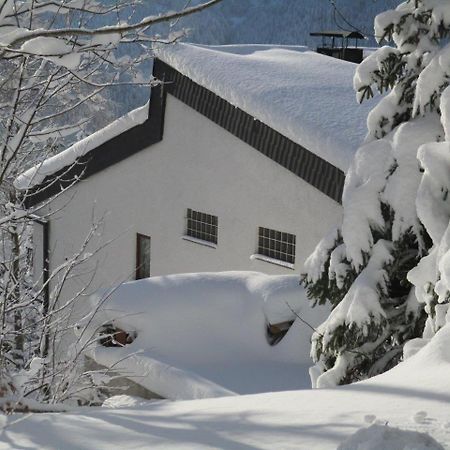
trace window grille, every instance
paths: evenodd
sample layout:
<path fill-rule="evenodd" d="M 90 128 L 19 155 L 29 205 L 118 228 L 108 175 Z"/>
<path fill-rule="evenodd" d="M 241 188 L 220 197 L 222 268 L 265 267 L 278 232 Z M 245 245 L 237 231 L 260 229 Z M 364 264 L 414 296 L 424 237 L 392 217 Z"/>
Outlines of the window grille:
<path fill-rule="evenodd" d="M 258 244 L 258 254 L 281 261 L 286 262 L 291 264 L 295 264 L 295 258 L 296 236 L 292 234 L 266 228 L 259 227 Z"/>
<path fill-rule="evenodd" d="M 217 244 L 218 240 L 218 217 L 213 215 L 208 214 L 190 209 L 188 209 L 187 212 L 186 235 L 194 238 L 215 244 Z"/>

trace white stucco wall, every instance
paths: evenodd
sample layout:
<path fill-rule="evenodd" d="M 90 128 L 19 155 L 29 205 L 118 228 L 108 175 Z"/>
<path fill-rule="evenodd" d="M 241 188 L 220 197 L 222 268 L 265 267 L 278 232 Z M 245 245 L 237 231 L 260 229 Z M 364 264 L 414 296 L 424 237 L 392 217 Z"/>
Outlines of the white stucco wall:
<path fill-rule="evenodd" d="M 92 221 L 104 216 L 104 225 L 92 248 L 111 240 L 91 261 L 95 276 L 90 290 L 108 286 L 134 277 L 136 232 L 151 236 L 151 275 L 202 271 L 253 270 L 276 274 L 301 273 L 303 262 L 320 238 L 340 219 L 341 206 L 299 178 L 173 97 L 169 95 L 167 101 L 164 137 L 163 141 L 81 182 L 53 201 L 50 231 L 51 267 L 55 267 L 78 248 L 91 227 Z M 258 226 L 291 233 L 297 235 L 297 246 L 295 271 L 261 261 L 251 261 L 250 256 L 256 253 Z M 187 207 L 218 216 L 219 224 L 218 246 L 214 249 L 183 240 Z M 72 280 L 72 288 L 81 288 L 86 279 L 86 274 Z"/>

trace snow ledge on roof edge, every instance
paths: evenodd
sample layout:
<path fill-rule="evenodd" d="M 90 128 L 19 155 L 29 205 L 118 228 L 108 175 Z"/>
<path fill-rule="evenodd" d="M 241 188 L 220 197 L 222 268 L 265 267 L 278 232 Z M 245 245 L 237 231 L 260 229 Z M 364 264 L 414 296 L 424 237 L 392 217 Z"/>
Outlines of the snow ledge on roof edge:
<path fill-rule="evenodd" d="M 76 163 L 77 159 L 87 154 L 87 153 L 124 132 L 143 123 L 148 119 L 149 109 L 149 101 L 146 104 L 138 108 L 119 118 L 103 128 L 81 140 L 68 148 L 32 167 L 17 177 L 14 183 L 15 188 L 22 191 L 32 188 L 41 184 L 47 176 L 57 173 L 58 171 L 71 166 Z"/>

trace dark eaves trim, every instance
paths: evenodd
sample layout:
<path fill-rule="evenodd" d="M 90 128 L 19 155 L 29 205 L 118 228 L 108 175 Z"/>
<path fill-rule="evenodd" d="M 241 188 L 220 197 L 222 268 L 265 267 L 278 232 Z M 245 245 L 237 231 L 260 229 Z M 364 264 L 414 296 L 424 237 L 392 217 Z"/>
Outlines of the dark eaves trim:
<path fill-rule="evenodd" d="M 26 202 L 28 206 L 33 206 L 57 194 L 70 185 L 77 179 L 84 179 L 162 140 L 163 136 L 166 97 L 168 93 L 203 115 L 277 163 L 289 170 L 340 204 L 346 175 L 339 169 L 298 144 L 292 141 L 265 124 L 183 75 L 157 58 L 154 63 L 153 76 L 165 83 L 152 88 L 149 117 L 145 122 L 123 133 L 89 152 L 78 160 L 76 164 L 69 168 L 65 168 L 45 179 L 43 183 L 27 193 Z"/>
<path fill-rule="evenodd" d="M 228 131 L 257 150 L 292 172 L 340 204 L 346 175 L 342 171 L 313 153 L 279 133 L 267 125 L 213 93 L 204 87 L 197 84 L 168 65 L 163 63 L 157 67 L 168 82 L 165 88 L 166 92 L 172 95 Z"/>
<path fill-rule="evenodd" d="M 152 88 L 149 116 L 145 122 L 126 131 L 97 147 L 78 159 L 76 163 L 64 168 L 45 178 L 41 184 L 26 192 L 25 197 L 25 206 L 30 207 L 36 205 L 54 196 L 73 185 L 75 181 L 82 180 L 111 166 L 163 140 L 165 108 L 165 100 L 164 83 Z"/>

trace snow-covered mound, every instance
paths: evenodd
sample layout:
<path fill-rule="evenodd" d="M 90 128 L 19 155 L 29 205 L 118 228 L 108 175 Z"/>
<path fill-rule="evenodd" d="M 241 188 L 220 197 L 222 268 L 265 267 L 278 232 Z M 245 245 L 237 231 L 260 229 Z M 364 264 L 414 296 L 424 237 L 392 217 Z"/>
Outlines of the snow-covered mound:
<path fill-rule="evenodd" d="M 359 430 L 347 440 L 339 446 L 337 450 L 428 450 L 443 450 L 445 449 L 431 437 L 426 434 L 413 431 L 408 431 L 381 425 L 374 425 Z"/>
<path fill-rule="evenodd" d="M 150 278 L 123 284 L 111 292 L 92 296 L 93 306 L 102 304 L 92 323 L 94 327 L 110 322 L 122 330 L 138 333 L 133 343 L 120 348 L 96 347 L 90 355 L 99 363 L 114 368 L 148 389 L 164 397 L 175 399 L 189 399 L 251 393 L 309 388 L 308 366 L 312 365 L 309 355 L 312 330 L 309 325 L 315 326 L 322 321 L 328 312 L 323 308 L 311 308 L 296 276 L 272 276 L 250 272 L 225 272 L 227 273 L 185 274 Z M 296 319 L 295 314 L 299 315 L 305 323 L 298 319 L 279 343 L 273 346 L 269 345 L 267 338 L 267 325 Z"/>
<path fill-rule="evenodd" d="M 373 105 L 372 100 L 357 105 L 353 88 L 355 64 L 318 54 L 304 47 L 255 45 L 207 46 L 180 43 L 174 46 L 164 46 L 157 50 L 157 56 L 183 74 L 276 130 L 344 171 L 348 168 L 358 147 L 363 141 L 367 132 L 366 118 Z"/>
<path fill-rule="evenodd" d="M 426 389 L 432 388 L 435 394 L 439 392 L 446 395 L 450 404 L 450 397 L 447 396 L 450 391 L 450 322 L 435 334 L 435 336 L 429 340 L 422 340 L 421 346 L 415 345 L 418 340 L 412 341 L 406 345 L 407 353 L 412 353 L 409 346 L 421 347 L 421 349 L 404 361 L 389 371 L 379 376 L 358 384 L 368 386 L 382 384 L 385 388 L 417 391 L 418 395 L 421 388 Z M 449 407 L 449 421 L 450 419 L 450 405 Z"/>

